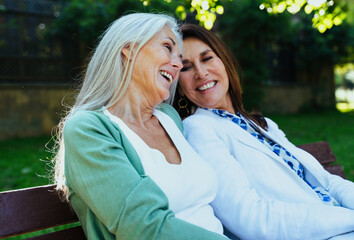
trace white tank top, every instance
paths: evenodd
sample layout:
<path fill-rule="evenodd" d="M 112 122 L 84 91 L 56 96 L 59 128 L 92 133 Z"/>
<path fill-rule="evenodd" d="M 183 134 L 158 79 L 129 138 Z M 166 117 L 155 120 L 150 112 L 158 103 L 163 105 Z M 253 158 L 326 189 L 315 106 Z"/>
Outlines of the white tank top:
<path fill-rule="evenodd" d="M 167 197 L 169 201 L 169 208 L 174 212 L 176 217 L 214 232 L 221 234 L 223 233 L 223 228 L 221 223 L 215 216 L 213 210 L 209 204 L 215 197 L 217 190 L 217 179 L 213 169 L 192 149 L 175 123 L 169 116 L 159 110 L 155 109 L 153 113 L 158 119 L 161 124 L 174 143 L 181 157 L 181 164 L 172 164 L 168 163 L 165 157 L 160 151 L 151 148 L 133 131 L 119 118 L 113 115 L 105 108 L 104 113 L 114 122 L 118 125 L 135 149 L 142 163 L 145 173 L 154 180 L 156 184 L 160 187 Z"/>

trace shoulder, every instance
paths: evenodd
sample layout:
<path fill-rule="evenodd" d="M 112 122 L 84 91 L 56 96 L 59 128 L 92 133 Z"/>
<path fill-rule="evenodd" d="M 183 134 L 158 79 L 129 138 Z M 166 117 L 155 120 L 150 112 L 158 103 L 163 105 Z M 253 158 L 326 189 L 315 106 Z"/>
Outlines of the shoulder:
<path fill-rule="evenodd" d="M 73 115 L 68 118 L 65 124 L 65 128 L 69 128 L 82 126 L 92 124 L 96 124 L 100 122 L 101 122 L 105 115 L 104 114 L 97 111 L 93 111 L 81 110 L 80 111 L 73 113 Z"/>
<path fill-rule="evenodd" d="M 277 134 L 282 137 L 285 137 L 286 136 L 284 132 L 279 128 L 278 124 L 274 122 L 274 121 L 269 118 L 265 117 L 266 123 L 267 121 L 268 129 L 267 131 L 270 133 L 274 133 Z"/>
<path fill-rule="evenodd" d="M 82 110 L 75 113 L 70 117 L 69 117 L 65 123 L 64 130 L 64 134 L 68 135 L 76 133 L 83 131 L 92 132 L 99 132 L 103 130 L 108 128 L 108 126 L 112 125 L 109 118 L 101 111 L 92 111 Z"/>
<path fill-rule="evenodd" d="M 191 126 L 208 126 L 212 125 L 212 126 L 216 123 L 220 121 L 220 117 L 215 114 L 210 112 L 210 111 L 202 109 L 197 109 L 197 111 L 192 115 L 183 120 L 183 125 L 184 127 Z"/>
<path fill-rule="evenodd" d="M 277 124 L 271 119 L 267 117 L 263 118 L 266 120 L 268 127 L 278 129 L 279 128 Z"/>
<path fill-rule="evenodd" d="M 197 110 L 194 114 L 190 116 L 183 120 L 183 132 L 186 137 L 193 135 L 198 135 L 202 136 L 209 135 L 217 135 L 221 134 L 222 131 L 223 133 L 225 127 L 223 125 L 223 119 L 218 119 L 219 116 L 208 111 L 203 109 Z"/>
<path fill-rule="evenodd" d="M 157 109 L 166 114 L 172 119 L 181 131 L 182 131 L 182 122 L 180 117 L 176 110 L 170 105 L 166 103 L 163 103 L 159 105 L 158 104 Z"/>

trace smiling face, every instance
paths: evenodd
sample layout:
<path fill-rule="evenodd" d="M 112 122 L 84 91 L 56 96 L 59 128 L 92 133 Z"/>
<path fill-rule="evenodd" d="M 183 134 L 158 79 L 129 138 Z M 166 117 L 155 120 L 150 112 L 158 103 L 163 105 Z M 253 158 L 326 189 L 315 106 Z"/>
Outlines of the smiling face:
<path fill-rule="evenodd" d="M 136 94 L 140 94 L 146 98 L 151 105 L 155 105 L 167 99 L 170 94 L 169 89 L 171 85 L 178 77 L 180 68 L 182 68 L 181 55 L 176 37 L 169 27 L 167 25 L 142 47 L 138 53 L 133 67 L 132 80 L 132 86 L 135 88 Z M 129 52 L 125 53 L 123 49 L 123 55 L 128 56 Z"/>
<path fill-rule="evenodd" d="M 220 109 L 230 112 L 234 112 L 230 96 L 228 91 L 229 87 L 229 81 L 224 64 L 211 48 L 206 43 L 196 38 L 192 37 L 184 40 L 183 43 L 183 67 L 180 74 L 179 83 L 179 91 L 181 95 L 184 95 L 195 104 L 200 107 Z"/>

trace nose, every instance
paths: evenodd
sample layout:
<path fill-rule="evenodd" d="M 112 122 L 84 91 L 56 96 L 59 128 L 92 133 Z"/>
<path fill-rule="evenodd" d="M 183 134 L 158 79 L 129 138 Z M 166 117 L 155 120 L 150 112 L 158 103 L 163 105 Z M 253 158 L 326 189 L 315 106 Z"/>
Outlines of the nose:
<path fill-rule="evenodd" d="M 180 57 L 176 55 L 174 55 L 171 60 L 171 63 L 174 68 L 178 68 L 176 69 L 178 70 L 182 69 L 183 66 L 182 61 Z"/>
<path fill-rule="evenodd" d="M 206 67 L 201 65 L 197 65 L 196 67 L 195 65 L 195 78 L 198 79 L 203 79 L 207 77 L 208 75 L 208 71 Z"/>

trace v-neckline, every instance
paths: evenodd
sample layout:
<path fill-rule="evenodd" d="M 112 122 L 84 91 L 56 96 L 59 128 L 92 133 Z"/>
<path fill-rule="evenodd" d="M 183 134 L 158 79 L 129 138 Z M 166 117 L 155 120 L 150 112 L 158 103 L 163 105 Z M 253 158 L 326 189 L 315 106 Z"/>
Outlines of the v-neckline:
<path fill-rule="evenodd" d="M 166 164 L 173 166 L 180 166 L 185 162 L 181 159 L 183 158 L 182 152 L 180 150 L 179 141 L 176 139 L 178 138 L 177 134 L 175 134 L 174 130 L 173 132 L 170 125 L 165 122 L 167 120 L 164 115 L 164 113 L 156 109 L 154 109 L 153 114 L 158 120 L 161 125 L 168 135 L 176 148 L 180 158 L 180 162 L 179 164 L 173 163 L 168 162 L 164 154 L 159 150 L 151 147 L 136 133 L 120 118 L 112 114 L 107 108 L 103 108 L 103 112 L 114 122 L 121 128 L 122 128 L 123 132 L 126 133 L 131 136 L 136 140 L 139 141 L 139 145 L 143 145 L 145 149 L 147 149 L 155 151 L 162 155 L 164 159 Z M 133 139 L 129 139 L 129 137 L 127 136 L 130 141 L 134 140 Z M 134 146 L 133 142 L 131 144 Z"/>

